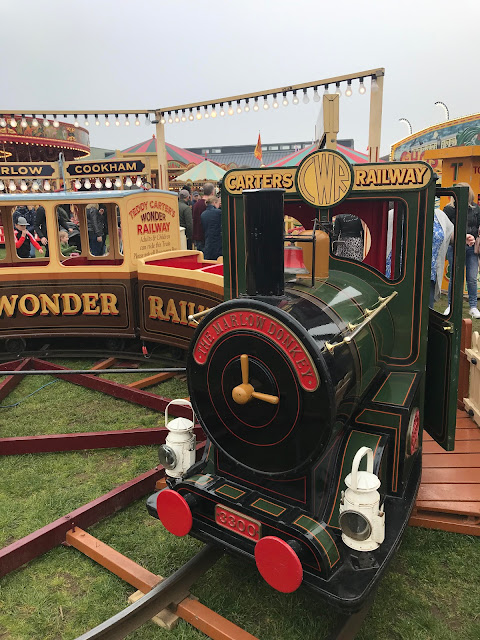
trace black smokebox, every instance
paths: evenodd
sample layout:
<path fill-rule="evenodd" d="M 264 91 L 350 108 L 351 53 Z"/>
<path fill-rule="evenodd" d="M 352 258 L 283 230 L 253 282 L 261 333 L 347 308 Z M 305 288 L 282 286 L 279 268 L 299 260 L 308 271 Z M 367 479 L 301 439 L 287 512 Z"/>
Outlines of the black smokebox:
<path fill-rule="evenodd" d="M 243 190 L 244 201 L 246 258 L 246 291 L 248 296 L 282 296 L 284 291 L 284 189 L 261 189 L 257 190 Z"/>

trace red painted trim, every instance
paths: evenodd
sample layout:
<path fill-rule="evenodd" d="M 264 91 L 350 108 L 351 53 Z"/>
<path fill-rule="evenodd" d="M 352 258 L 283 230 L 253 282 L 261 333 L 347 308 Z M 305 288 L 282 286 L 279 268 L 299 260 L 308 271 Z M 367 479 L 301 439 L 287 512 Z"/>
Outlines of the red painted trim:
<path fill-rule="evenodd" d="M 155 490 L 155 484 L 164 474 L 164 467 L 157 467 L 116 488 L 97 499 L 79 508 L 0 550 L 0 578 L 65 541 L 67 532 L 76 525 L 84 529 L 96 523 L 150 492 Z"/>

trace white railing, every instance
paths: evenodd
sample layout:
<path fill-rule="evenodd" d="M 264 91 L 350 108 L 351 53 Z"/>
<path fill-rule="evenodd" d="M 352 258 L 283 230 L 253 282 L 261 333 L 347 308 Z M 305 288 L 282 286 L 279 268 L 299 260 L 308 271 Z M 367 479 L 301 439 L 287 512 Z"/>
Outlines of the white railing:
<path fill-rule="evenodd" d="M 471 347 L 464 350 L 470 364 L 469 381 L 469 391 L 468 398 L 463 398 L 465 409 L 471 416 L 478 426 L 480 426 L 480 334 L 476 331 L 472 333 Z"/>

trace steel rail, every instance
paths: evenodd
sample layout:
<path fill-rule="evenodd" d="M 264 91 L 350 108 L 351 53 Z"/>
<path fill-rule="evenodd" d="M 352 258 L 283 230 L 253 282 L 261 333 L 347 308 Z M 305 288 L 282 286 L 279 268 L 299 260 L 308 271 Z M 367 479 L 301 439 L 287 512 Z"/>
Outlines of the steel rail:
<path fill-rule="evenodd" d="M 180 603 L 188 594 L 190 588 L 223 554 L 223 550 L 210 544 L 205 547 L 172 575 L 164 580 L 136 602 L 91 630 L 80 636 L 75 640 L 120 640 L 144 624 L 169 605 Z"/>
<path fill-rule="evenodd" d="M 37 358 L 41 359 L 46 358 L 78 359 L 95 358 L 114 358 L 120 360 L 131 360 L 141 362 L 149 361 L 158 362 L 178 363 L 182 361 L 178 358 L 174 358 L 160 354 L 152 353 L 145 357 L 142 353 L 138 352 L 107 351 L 98 349 L 88 350 L 48 349 L 40 349 L 36 350 L 30 350 L 6 352 L 6 351 L 0 353 L 0 362 L 3 362 L 21 358 Z"/>

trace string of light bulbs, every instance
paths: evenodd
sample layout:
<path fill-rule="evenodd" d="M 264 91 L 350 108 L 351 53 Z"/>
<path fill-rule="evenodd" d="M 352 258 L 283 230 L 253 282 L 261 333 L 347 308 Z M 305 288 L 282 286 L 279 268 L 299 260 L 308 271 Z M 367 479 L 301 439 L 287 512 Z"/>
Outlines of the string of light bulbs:
<path fill-rule="evenodd" d="M 160 111 L 160 118 L 159 122 L 163 125 L 189 121 L 228 116 L 239 115 L 243 112 L 247 113 L 251 110 L 256 112 L 261 110 L 278 109 L 280 105 L 285 107 L 289 106 L 288 94 L 291 93 L 291 104 L 297 105 L 301 102 L 306 105 L 311 101 L 320 103 L 321 97 L 318 89 L 323 88 L 325 94 L 329 94 L 330 84 L 326 84 L 303 88 L 299 98 L 299 91 L 295 89 L 290 92 L 286 91 L 265 94 L 261 103 L 257 97 L 214 103 L 207 105 L 185 108 L 164 110 Z M 360 95 L 366 95 L 365 76 L 359 78 L 358 91 Z M 353 91 L 351 78 L 346 82 L 345 97 L 352 97 Z M 375 93 L 379 89 L 376 75 L 371 75 L 371 91 Z M 334 92 L 342 97 L 341 82 L 335 82 Z M 314 91 L 309 96 L 309 89 Z M 254 102 L 251 108 L 251 101 Z M 158 123 L 155 119 L 153 123 Z"/>
<path fill-rule="evenodd" d="M 121 189 L 125 186 L 128 190 L 134 185 L 138 188 L 144 187 L 144 181 L 140 175 L 134 180 L 128 175 L 125 180 L 118 176 L 115 178 L 106 177 L 103 182 L 98 176 L 94 181 L 87 178 L 81 180 L 77 178 L 73 183 L 76 190 L 80 190 L 82 187 L 88 190 L 92 188 L 92 182 L 96 190 L 105 189 Z M 55 182 L 50 180 L 44 180 L 36 179 L 30 182 L 24 179 L 17 181 L 12 179 L 5 181 L 0 179 L 0 192 L 7 192 L 14 193 L 19 189 L 23 192 L 31 191 L 33 192 L 44 191 L 48 192 L 55 188 Z"/>
<path fill-rule="evenodd" d="M 319 91 L 323 89 L 324 94 L 332 93 L 349 98 L 354 94 L 353 82 L 358 81 L 358 93 L 363 96 L 368 91 L 365 82 L 370 77 L 370 89 L 373 94 L 379 90 L 377 78 L 384 75 L 384 69 L 378 69 L 373 72 L 361 72 L 357 75 L 347 76 L 327 81 L 262 92 L 249 96 L 237 96 L 198 104 L 184 105 L 134 112 L 130 111 L 106 112 L 65 112 L 35 114 L 30 115 L 20 114 L 0 115 L 0 128 L 11 127 L 16 129 L 18 122 L 25 130 L 30 124 L 34 129 L 42 125 L 45 130 L 51 127 L 58 128 L 60 123 L 57 117 L 63 113 L 65 119 L 73 115 L 75 129 L 81 127 L 80 118 L 84 117 L 83 126 L 88 127 L 94 123 L 96 127 L 102 124 L 108 127 L 112 124 L 119 128 L 122 124 L 121 116 L 124 126 L 139 126 L 143 116 L 146 124 L 176 124 L 211 118 L 238 115 L 244 112 L 277 109 L 281 106 L 297 105 L 301 102 L 306 105 L 311 101 L 320 103 L 321 97 Z"/>

